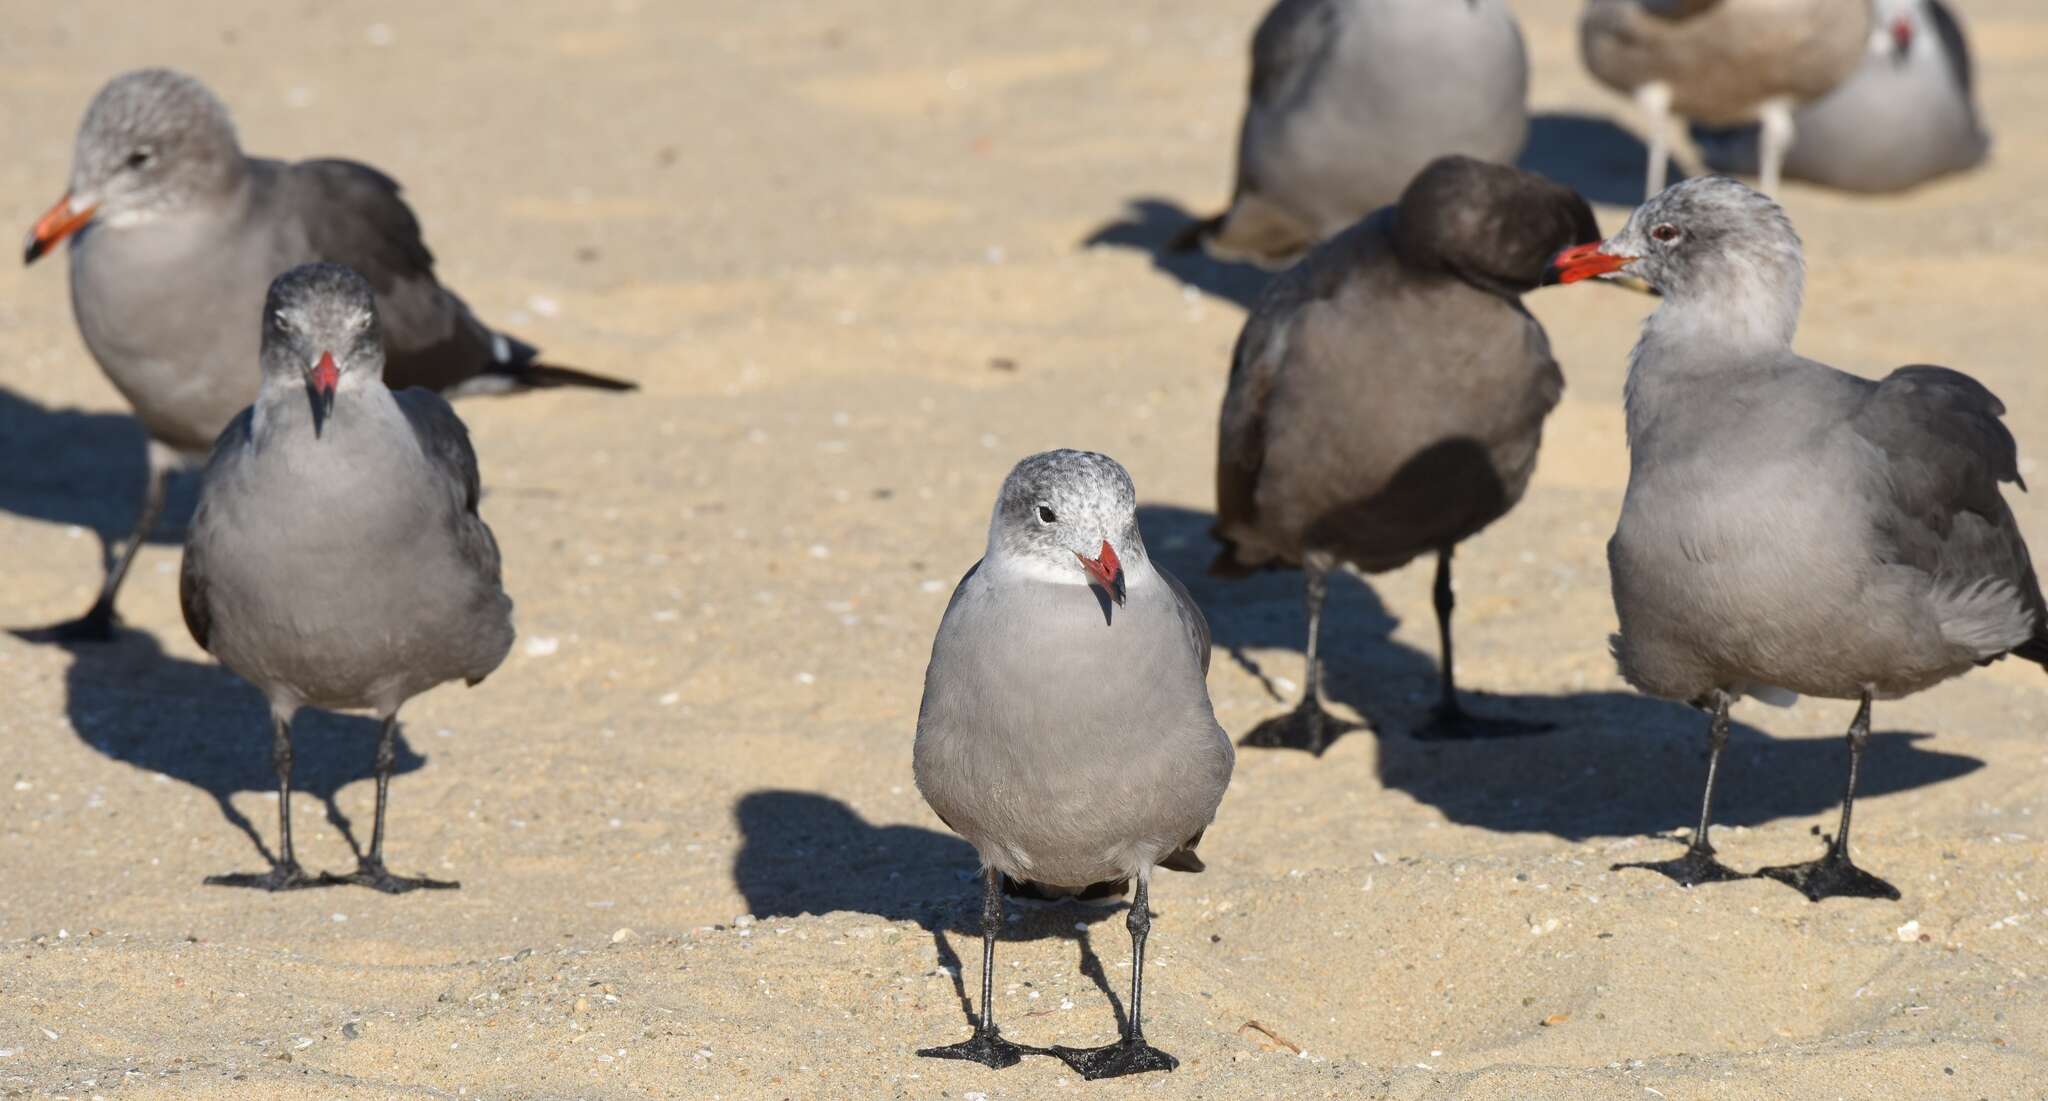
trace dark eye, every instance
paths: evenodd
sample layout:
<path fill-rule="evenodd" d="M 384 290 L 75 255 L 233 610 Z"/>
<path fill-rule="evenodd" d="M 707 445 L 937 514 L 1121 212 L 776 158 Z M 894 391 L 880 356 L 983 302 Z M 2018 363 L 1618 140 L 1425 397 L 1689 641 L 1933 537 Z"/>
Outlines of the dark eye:
<path fill-rule="evenodd" d="M 1675 225 L 1664 223 L 1652 228 L 1651 235 L 1656 241 L 1668 243 L 1676 240 L 1681 236 L 1681 232 Z"/>
<path fill-rule="evenodd" d="M 1037 509 L 1037 513 L 1038 517 L 1042 523 L 1051 524 L 1057 522 L 1057 517 L 1053 510 L 1046 506 L 1040 505 Z"/>
<path fill-rule="evenodd" d="M 139 149 L 130 153 L 125 162 L 127 168 L 138 169 L 147 165 L 152 158 L 152 152 L 146 149 Z"/>

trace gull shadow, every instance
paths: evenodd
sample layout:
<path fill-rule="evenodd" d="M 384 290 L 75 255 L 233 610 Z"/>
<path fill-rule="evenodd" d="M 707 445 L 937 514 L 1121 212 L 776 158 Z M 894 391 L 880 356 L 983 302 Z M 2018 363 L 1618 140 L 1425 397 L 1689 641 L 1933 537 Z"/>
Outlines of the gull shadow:
<path fill-rule="evenodd" d="M 267 863 L 276 859 L 263 834 L 275 830 L 274 817 L 257 828 L 230 801 L 240 792 L 275 793 L 277 783 L 271 765 L 272 728 L 267 704 L 255 688 L 218 664 L 187 661 L 165 654 L 153 636 L 120 627 L 114 642 L 60 643 L 74 658 L 66 673 L 67 715 L 77 736 L 104 756 L 196 787 L 212 797 L 224 818 L 247 836 Z M 294 795 L 312 795 L 323 803 L 327 817 L 361 858 L 361 847 L 335 797 L 349 783 L 374 778 L 373 760 L 379 725 L 374 719 L 307 710 L 294 725 Z M 426 762 L 411 748 L 400 729 L 395 773 L 411 773 Z"/>
<path fill-rule="evenodd" d="M 1332 575 L 1322 634 L 1325 697 L 1359 712 L 1378 739 L 1378 781 L 1439 809 L 1454 822 L 1507 832 L 1544 832 L 1575 841 L 1596 836 L 1650 835 L 1693 824 L 1704 777 L 1706 715 L 1690 707 L 1625 691 L 1501 694 L 1470 690 L 1488 682 L 1488 670 L 1466 658 L 1461 663 L 1461 697 L 1475 714 L 1551 724 L 1555 732 L 1539 737 L 1470 741 L 1417 741 L 1411 733 L 1428 723 L 1437 688 L 1437 656 L 1391 639 L 1397 623 L 1369 584 L 1345 572 Z M 1217 547 L 1208 533 L 1213 514 L 1173 506 L 1141 505 L 1139 521 L 1152 557 L 1183 580 L 1209 620 L 1218 650 L 1231 654 L 1271 685 L 1274 676 L 1301 681 L 1300 659 L 1292 656 L 1261 670 L 1250 650 L 1284 650 L 1298 656 L 1306 639 L 1301 576 L 1298 570 L 1272 570 L 1237 581 L 1215 579 L 1204 572 Z M 1847 768 L 1846 744 L 1839 738 L 1776 739 L 1749 723 L 1734 723 L 1714 806 L 1716 824 L 1752 826 L 1783 818 L 1827 814 L 1837 809 Z M 1926 748 L 1927 733 L 1887 731 L 1872 734 L 1858 797 L 1892 793 L 1952 780 L 1983 767 L 1981 759 Z M 1846 731 L 1854 703 L 1809 700 L 1804 707 L 1836 705 Z M 1275 691 L 1273 708 L 1277 713 L 1293 705 L 1294 695 Z M 1468 620 L 1461 625 L 1462 638 L 1485 628 Z M 1751 703 L 1742 709 L 1753 718 L 1770 712 Z M 1414 593 L 1420 607 L 1428 608 L 1427 589 Z"/>
<path fill-rule="evenodd" d="M 979 983 L 981 881 L 979 859 L 971 845 L 955 835 L 914 826 L 872 824 L 846 803 L 821 793 L 759 789 L 742 796 L 733 811 L 743 840 L 732 871 L 735 883 L 756 919 L 849 911 L 916 923 L 932 937 L 940 966 L 948 971 L 968 1022 L 978 1021 L 957 941 L 966 944 Z M 1003 943 L 1054 937 L 1074 940 L 1080 949 L 1080 971 L 1105 992 L 1122 1027 L 1125 1009 L 1091 943 L 1089 925 L 1121 915 L 1127 906 L 1026 903 L 1006 901 L 1008 925 L 997 947 L 999 967 Z"/>
<path fill-rule="evenodd" d="M 1154 197 L 1131 199 L 1122 217 L 1100 226 L 1081 242 L 1083 247 L 1113 246 L 1136 249 L 1150 254 L 1154 268 L 1186 286 L 1192 286 L 1212 296 L 1249 308 L 1275 274 L 1250 263 L 1218 261 L 1197 247 L 1178 252 L 1168 245 L 1179 232 L 1199 219 L 1170 200 Z"/>
<path fill-rule="evenodd" d="M 89 528 L 100 537 L 103 554 L 130 533 L 142 498 L 146 473 L 146 437 L 137 421 L 128 415 L 49 408 L 0 386 L 0 510 L 36 521 Z M 196 505 L 198 477 L 186 473 L 175 478 L 152 544 L 178 543 Z"/>
<path fill-rule="evenodd" d="M 1516 166 L 1574 188 L 1590 202 L 1634 207 L 1642 202 L 1649 151 L 1644 142 L 1609 119 L 1592 115 L 1550 112 L 1532 116 L 1528 140 Z M 1668 163 L 1667 180 L 1682 180 L 1687 174 L 1675 159 Z"/>

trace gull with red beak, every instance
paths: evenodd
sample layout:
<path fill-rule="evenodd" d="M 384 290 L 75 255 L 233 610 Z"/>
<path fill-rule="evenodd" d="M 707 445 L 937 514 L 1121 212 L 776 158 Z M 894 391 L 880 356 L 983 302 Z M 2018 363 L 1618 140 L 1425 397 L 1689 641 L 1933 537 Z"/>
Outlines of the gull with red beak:
<path fill-rule="evenodd" d="M 1637 209 L 1621 232 L 1595 250 L 1569 249 L 1554 265 L 1562 282 L 1618 270 L 1643 278 L 1663 294 L 1631 354 L 1626 390 L 1630 477 L 1608 556 L 1619 629 L 1611 646 L 1623 677 L 1645 693 L 1691 703 L 1709 714 L 1707 767 L 1698 825 L 1685 854 L 1643 866 L 1690 885 L 1742 877 L 1719 862 L 1709 838 L 1714 792 L 1733 703 L 1745 694 L 1784 704 L 1800 694 L 1859 702 L 1848 732 L 1847 783 L 1838 828 L 1820 858 L 1759 871 L 1818 900 L 1836 896 L 1898 898 L 1894 886 L 1856 866 L 1850 855 L 1851 816 L 1875 699 L 1901 698 L 2010 654 L 2048 666 L 2048 619 L 2024 538 L 2000 491 L 2003 483 L 2021 484 L 2015 440 L 2000 419 L 2005 408 L 1987 387 L 1957 370 L 1916 364 L 1871 381 L 1802 357 L 1791 349 L 1804 287 L 1801 243 L 1780 205 L 1734 180 L 1709 176 L 1675 185 Z"/>
<path fill-rule="evenodd" d="M 1786 176 L 1857 192 L 1895 192 L 1975 167 L 1987 157 L 1991 143 L 1974 100 L 1973 71 L 1969 48 L 1959 19 L 1942 0 L 1874 0 L 1876 23 L 1860 66 L 1841 86 L 1795 113 L 1795 137 L 1785 158 Z M 1747 129 L 1696 134 L 1710 167 L 1727 172 L 1752 172 L 1757 155 L 1755 132 Z"/>
<path fill-rule="evenodd" d="M 986 553 L 957 586 L 934 638 L 912 756 L 918 787 L 941 820 L 976 846 L 983 866 L 981 1019 L 969 1040 L 919 1053 L 1004 1068 L 1028 1054 L 1052 1054 L 1089 1079 L 1173 1068 L 1177 1060 L 1145 1043 L 1142 1025 L 1144 954 L 1150 923 L 1148 882 L 1155 867 L 1201 871 L 1194 847 L 1215 815 L 1231 775 L 1235 751 L 1214 717 L 1205 681 L 1211 644 L 1207 622 L 1179 581 L 1151 561 L 1139 532 L 1133 484 L 1121 464 L 1102 454 L 1058 449 L 1019 462 L 1002 484 L 989 527 Z M 1128 1023 L 1117 1040 L 1099 1048 L 1024 1048 L 1002 1037 L 994 1024 L 992 971 L 1006 876 L 1029 896 L 1102 896 L 1136 883 L 1127 923 L 1134 948 Z"/>
<path fill-rule="evenodd" d="M 390 384 L 454 392 L 497 392 L 559 386 L 630 389 L 632 384 L 538 362 L 536 348 L 483 325 L 458 297 L 439 283 L 418 223 L 391 178 L 367 166 L 337 159 L 289 163 L 245 156 L 225 106 L 197 80 L 165 69 L 146 69 L 118 75 L 93 98 L 77 135 L 67 193 L 32 227 L 23 258 L 31 263 L 68 240 L 72 308 L 87 349 L 138 416 L 148 436 L 148 477 L 134 532 L 112 560 L 92 608 L 80 619 L 37 634 L 92 640 L 112 638 L 115 598 L 139 547 L 155 528 L 169 476 L 202 456 L 234 415 L 257 397 L 257 314 L 273 277 L 296 265 L 324 260 L 344 264 L 369 279 L 384 326 L 384 350 Z M 352 369 L 335 350 L 342 377 Z"/>
<path fill-rule="evenodd" d="M 410 698 L 447 681 L 479 682 L 500 664 L 512 644 L 511 602 L 502 589 L 497 544 L 478 512 L 480 484 L 476 458 L 463 425 L 443 398 L 422 388 L 394 392 L 384 385 L 382 332 L 372 290 L 361 276 L 336 264 L 295 267 L 273 283 L 263 313 L 261 387 L 256 402 L 233 420 L 213 448 L 187 544 L 180 583 L 183 614 L 195 641 L 265 693 L 273 716 L 273 757 L 280 793 L 279 847 L 269 872 L 215 876 L 208 883 L 275 890 L 348 882 L 390 892 L 456 884 L 391 874 L 382 851 L 400 708 Z M 375 758 L 377 785 L 373 839 L 354 873 L 311 877 L 297 863 L 291 832 L 292 722 L 306 707 L 371 711 L 383 721 Z"/>
<path fill-rule="evenodd" d="M 1209 571 L 1222 577 L 1296 565 L 1303 571 L 1306 627 L 1304 685 L 1296 708 L 1253 729 L 1244 744 L 1325 751 L 1333 723 L 1321 704 L 1320 639 L 1329 572 L 1345 565 L 1370 574 L 1394 570 L 1425 554 L 1437 559 L 1432 598 L 1439 628 L 1440 674 L 1436 709 L 1417 736 L 1465 738 L 1535 733 L 1538 725 L 1469 714 L 1458 699 L 1452 646 L 1453 550 L 1515 507 L 1532 476 L 1545 420 L 1565 385 L 1543 328 L 1520 302 L 1538 284 L 1548 257 L 1559 247 L 1597 239 L 1599 226 L 1584 199 L 1562 185 L 1510 167 L 1459 157 L 1437 159 L 1413 180 L 1400 200 L 1314 249 L 1300 265 L 1277 278 L 1249 315 L 1234 352 L 1219 425 L 1216 538 L 1224 545 Z"/>

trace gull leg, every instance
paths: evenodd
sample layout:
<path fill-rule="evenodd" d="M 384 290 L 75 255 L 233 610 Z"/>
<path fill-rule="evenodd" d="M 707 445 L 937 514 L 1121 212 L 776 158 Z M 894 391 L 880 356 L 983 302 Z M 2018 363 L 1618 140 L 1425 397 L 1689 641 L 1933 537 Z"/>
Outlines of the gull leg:
<path fill-rule="evenodd" d="M 1339 734 L 1347 727 L 1324 710 L 1320 702 L 1321 663 L 1318 655 L 1321 620 L 1327 596 L 1328 575 L 1335 565 L 1334 558 L 1325 552 L 1311 551 L 1304 556 L 1302 565 L 1305 585 L 1304 600 L 1307 621 L 1304 686 L 1301 700 L 1293 711 L 1262 722 L 1244 737 L 1242 744 L 1255 747 L 1301 749 L 1319 757 L 1327 747 L 1332 729 Z"/>
<path fill-rule="evenodd" d="M 143 498 L 132 533 L 116 552 L 103 580 L 102 587 L 93 606 L 80 618 L 32 632 L 33 637 L 59 641 L 111 641 L 116 623 L 115 600 L 137 554 L 154 530 L 160 517 L 171 475 L 179 468 L 179 453 L 152 439 L 147 445 L 146 456 L 148 466 Z"/>
<path fill-rule="evenodd" d="M 1645 199 L 1662 192 L 1666 185 L 1667 166 L 1671 151 L 1672 106 L 1673 94 L 1669 84 L 1661 81 L 1652 81 L 1636 89 L 1635 98 L 1649 134 Z"/>
<path fill-rule="evenodd" d="M 1760 189 L 1775 198 L 1780 188 L 1783 162 L 1792 144 L 1795 128 L 1792 99 L 1785 97 L 1775 97 L 1764 102 L 1759 109 L 1760 128 L 1759 151 Z"/>
<path fill-rule="evenodd" d="M 1150 925 L 1148 901 L 1149 870 L 1138 877 L 1135 896 L 1127 916 L 1127 925 L 1133 943 L 1133 974 L 1127 1026 L 1117 1042 L 1097 1048 L 1080 1049 L 1057 1046 L 1049 1051 L 1088 1080 L 1116 1077 L 1158 1070 L 1171 1071 L 1179 1065 L 1177 1058 L 1145 1043 L 1142 1030 L 1142 998 L 1144 951 Z"/>
<path fill-rule="evenodd" d="M 1749 878 L 1719 863 L 1709 839 L 1712 805 L 1720 760 L 1729 736 L 1729 712 L 1732 700 L 1726 692 L 1716 690 L 1709 694 L 1712 710 L 1708 734 L 1709 758 L 1699 822 L 1689 846 L 1682 856 L 1665 861 L 1615 864 L 1611 869 L 1639 868 L 1663 874 L 1684 886 Z"/>
<path fill-rule="evenodd" d="M 1439 550 L 1433 594 L 1439 629 L 1440 653 L 1440 698 L 1430 722 L 1416 732 L 1416 737 L 1423 740 L 1492 738 L 1520 736 L 1543 733 L 1553 729 L 1552 724 L 1476 717 L 1466 713 L 1456 698 L 1451 621 L 1455 603 L 1451 572 L 1452 547 L 1447 546 Z"/>
<path fill-rule="evenodd" d="M 1854 800 L 1862 756 L 1868 742 L 1872 696 L 1866 690 L 1848 732 L 1850 760 L 1846 790 L 1838 830 L 1821 857 L 1801 864 L 1763 868 L 1758 872 L 1759 876 L 1775 879 L 1799 890 L 1815 903 L 1830 897 L 1851 897 L 1899 899 L 1901 894 L 1889 883 L 1854 866 L 1849 854 L 1849 839 Z"/>
<path fill-rule="evenodd" d="M 921 1049 L 917 1054 L 924 1057 L 972 1061 L 997 1069 L 1014 1065 L 1035 1049 L 1023 1048 L 1000 1037 L 993 1019 L 993 972 L 996 938 L 1003 925 L 1002 873 L 991 867 L 985 869 L 982 912 L 983 964 L 981 995 L 981 1018 L 969 1040 L 946 1046 Z"/>
<path fill-rule="evenodd" d="M 312 886 L 317 882 L 305 874 L 296 860 L 292 837 L 290 812 L 293 758 L 291 711 L 273 711 L 273 765 L 277 779 L 279 799 L 279 847 L 277 859 L 268 873 L 234 873 L 206 877 L 206 885 L 246 887 L 269 891 L 277 891 Z"/>
<path fill-rule="evenodd" d="M 388 894 L 404 893 L 416 889 L 451 889 L 459 887 L 459 883 L 422 877 L 398 877 L 389 872 L 383 860 L 382 849 L 385 832 L 389 784 L 395 765 L 395 751 L 398 726 L 395 711 L 383 718 L 375 757 L 376 801 L 372 840 L 367 854 L 362 857 L 355 872 L 345 876 L 323 875 L 322 880 L 327 883 L 345 883 L 370 887 Z"/>

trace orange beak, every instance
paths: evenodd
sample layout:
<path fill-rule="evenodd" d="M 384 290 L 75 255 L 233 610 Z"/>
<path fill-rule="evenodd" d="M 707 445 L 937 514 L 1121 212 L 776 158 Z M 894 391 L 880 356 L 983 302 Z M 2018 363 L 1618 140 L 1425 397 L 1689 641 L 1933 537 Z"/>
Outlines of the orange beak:
<path fill-rule="evenodd" d="M 335 393 L 338 382 L 338 367 L 330 352 L 323 351 L 319 359 L 307 374 L 307 381 L 316 437 L 320 436 L 326 420 L 331 414 L 335 399 Z"/>
<path fill-rule="evenodd" d="M 1077 552 L 1076 555 L 1093 582 L 1101 587 L 1108 596 L 1120 607 L 1125 603 L 1125 591 L 1120 561 L 1111 545 L 1104 540 L 1098 557 L 1090 558 Z"/>
<path fill-rule="evenodd" d="M 96 212 L 96 206 L 87 206 L 83 210 L 74 212 L 72 208 L 72 196 L 67 193 L 37 220 L 29 233 L 24 252 L 24 264 L 31 264 L 64 239 L 88 223 Z"/>
<path fill-rule="evenodd" d="M 1557 253 L 1546 268 L 1542 281 L 1542 285 L 1567 284 L 1619 271 L 1637 257 L 1616 255 L 1600 252 L 1604 242 L 1595 241 L 1567 248 Z"/>

